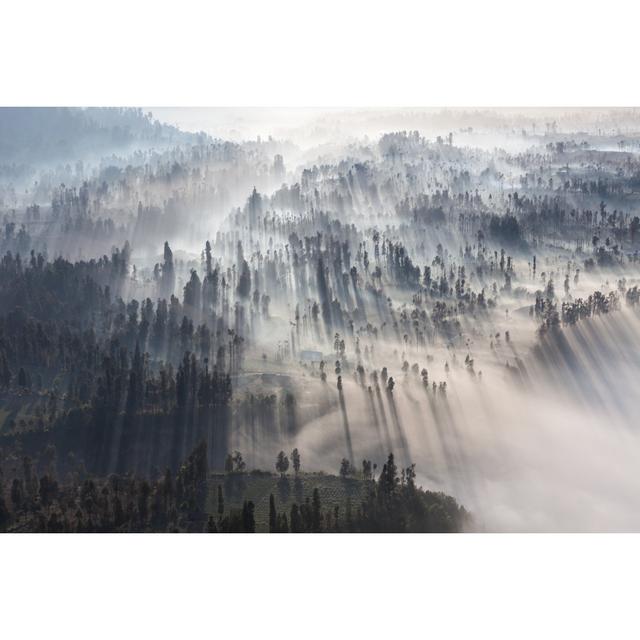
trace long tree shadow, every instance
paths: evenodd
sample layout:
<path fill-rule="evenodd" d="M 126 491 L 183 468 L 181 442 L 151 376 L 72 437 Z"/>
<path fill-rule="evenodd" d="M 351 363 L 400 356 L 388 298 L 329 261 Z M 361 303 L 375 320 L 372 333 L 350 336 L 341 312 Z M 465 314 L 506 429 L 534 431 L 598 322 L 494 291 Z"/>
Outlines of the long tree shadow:
<path fill-rule="evenodd" d="M 285 475 L 281 475 L 277 483 L 278 494 L 280 501 L 284 503 L 288 502 L 291 491 L 289 480 Z"/>
<path fill-rule="evenodd" d="M 449 444 L 445 427 L 445 420 L 442 410 L 439 406 L 439 398 L 432 396 L 428 388 L 425 391 L 430 410 L 433 417 L 433 421 L 444 459 L 446 471 L 451 486 L 456 493 L 459 493 L 458 472 L 462 465 L 458 458 L 456 450 L 451 448 Z"/>
<path fill-rule="evenodd" d="M 388 389 L 387 392 L 388 401 L 393 423 L 400 440 L 402 450 L 405 457 L 405 463 L 407 467 L 411 464 L 411 454 L 410 450 L 404 429 L 399 418 L 394 396 L 392 390 Z"/>
<path fill-rule="evenodd" d="M 375 384 L 375 389 L 376 397 L 380 411 L 380 415 L 385 438 L 387 449 L 389 452 L 393 451 L 393 445 L 390 434 L 389 429 L 386 413 L 383 402 L 381 393 L 380 386 L 376 381 Z"/>
<path fill-rule="evenodd" d="M 469 472 L 472 467 L 472 463 L 466 451 L 462 436 L 456 422 L 449 403 L 449 399 L 445 396 L 439 400 L 442 407 L 442 413 L 449 432 L 453 438 L 458 458 L 460 462 L 459 468 L 459 472 L 464 488 L 473 501 L 477 503 L 477 494 Z"/>
<path fill-rule="evenodd" d="M 380 460 L 383 460 L 385 455 L 383 440 L 383 436 L 379 418 L 376 410 L 372 387 L 368 386 L 365 391 L 363 386 L 363 391 L 365 392 L 368 402 L 371 416 L 376 429 L 378 444 L 378 453 L 380 456 Z M 387 447 L 390 452 L 391 443 L 387 442 Z"/>
<path fill-rule="evenodd" d="M 236 500 L 241 500 L 247 487 L 245 473 L 239 472 L 226 473 L 224 484 L 225 495 L 226 495 Z"/>
<path fill-rule="evenodd" d="M 338 392 L 339 394 L 339 401 L 342 414 L 343 424 L 347 449 L 348 458 L 351 464 L 354 465 L 354 458 L 352 442 L 350 430 L 349 422 L 346 409 L 346 405 L 344 395 L 342 388 L 339 388 Z"/>
<path fill-rule="evenodd" d="M 304 488 L 303 483 L 300 478 L 297 474 L 294 478 L 294 495 L 297 503 L 302 503 L 304 496 Z"/>

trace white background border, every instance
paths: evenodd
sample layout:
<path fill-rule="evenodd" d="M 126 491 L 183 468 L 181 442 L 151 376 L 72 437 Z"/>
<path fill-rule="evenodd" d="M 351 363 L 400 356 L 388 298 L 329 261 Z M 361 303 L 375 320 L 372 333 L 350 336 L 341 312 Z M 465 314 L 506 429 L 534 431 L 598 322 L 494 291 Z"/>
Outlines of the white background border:
<path fill-rule="evenodd" d="M 180 2 L 102 1 L 14 2 L 2 6 L 0 29 L 0 102 L 5 105 L 319 106 L 638 106 L 638 18 L 631 2 L 492 1 L 407 2 L 289 1 Z M 637 638 L 638 535 L 293 536 L 0 536 L 0 627 L 5 638 L 186 638 L 199 637 L 339 639 L 392 637 L 465 638 Z"/>
<path fill-rule="evenodd" d="M 216 637 L 231 638 L 301 638 L 308 640 L 390 638 L 506 638 L 511 639 L 637 638 L 637 577 L 639 573 L 638 538 L 634 535 L 401 535 L 161 535 L 12 535 L 0 536 L 2 625 L 3 637 L 12 639 L 77 638 L 96 640 Z"/>
<path fill-rule="evenodd" d="M 633 2 L 616 0 L 606 2 L 554 0 L 446 0 L 439 2 L 407 0 L 317 0 L 311 3 L 300 0 L 182 0 L 175 2 L 140 0 L 59 0 L 55 2 L 26 0 L 3 3 L 0 27 L 2 104 L 20 105 L 299 106 L 638 106 L 638 12 Z"/>

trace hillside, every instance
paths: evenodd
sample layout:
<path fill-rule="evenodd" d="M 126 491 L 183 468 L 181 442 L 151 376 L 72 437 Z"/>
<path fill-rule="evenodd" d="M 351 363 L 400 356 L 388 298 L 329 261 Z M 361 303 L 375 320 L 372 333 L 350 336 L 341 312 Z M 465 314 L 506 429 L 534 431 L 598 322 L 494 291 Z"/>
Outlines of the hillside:
<path fill-rule="evenodd" d="M 468 531 L 473 527 L 470 516 L 453 498 L 444 494 L 425 491 L 414 484 L 413 467 L 399 473 L 391 455 L 377 478 L 358 472 L 346 477 L 304 472 L 282 476 L 263 471 L 216 473 L 207 472 L 206 449 L 202 444 L 189 457 L 175 475 L 168 470 L 158 480 L 150 481 L 129 475 L 89 476 L 81 462 L 67 474 L 58 474 L 55 448 L 48 449 L 39 460 L 22 458 L 22 473 L 18 470 L 19 460 L 15 456 L 13 469 L 6 476 L 17 475 L 11 482 L 3 482 L 4 473 L 0 473 L 0 532 L 167 532 L 276 533 L 417 532 L 438 533 Z"/>
<path fill-rule="evenodd" d="M 253 471 L 240 477 L 233 474 L 212 474 L 208 483 L 207 514 L 215 514 L 217 507 L 217 496 L 218 486 L 222 487 L 225 501 L 225 511 L 241 510 L 245 501 L 251 501 L 254 505 L 255 529 L 257 533 L 269 531 L 269 507 L 270 495 L 274 496 L 276 511 L 289 515 L 294 504 L 301 505 L 307 500 L 312 501 L 314 490 L 318 490 L 322 512 L 334 514 L 337 507 L 341 519 L 345 519 L 349 503 L 354 516 L 365 500 L 373 482 L 357 477 L 342 478 L 338 476 L 321 473 L 300 473 L 297 477 L 289 475 L 282 478 L 278 475 L 260 471 Z M 443 493 L 416 489 L 426 508 L 432 516 L 431 522 L 434 532 L 468 531 L 472 523 L 469 514 L 451 497 Z"/>
<path fill-rule="evenodd" d="M 143 113 L 141 109 L 131 108 L 85 108 L 51 107 L 47 108 L 0 108 L 0 165 L 37 165 L 49 162 L 74 162 L 83 157 L 97 157 L 114 153 L 121 153 L 150 146 L 196 142 L 198 135 L 182 132 L 178 128 L 156 121 L 150 113 Z"/>

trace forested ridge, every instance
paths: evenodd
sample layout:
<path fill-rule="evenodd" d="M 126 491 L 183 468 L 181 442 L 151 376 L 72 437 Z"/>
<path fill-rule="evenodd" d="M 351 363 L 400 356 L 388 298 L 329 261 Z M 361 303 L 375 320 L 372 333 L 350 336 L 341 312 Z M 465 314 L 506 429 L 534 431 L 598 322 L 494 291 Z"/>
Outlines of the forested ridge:
<path fill-rule="evenodd" d="M 123 532 L 290 533 L 375 533 L 398 532 L 448 533 L 466 530 L 473 525 L 469 514 L 449 496 L 424 490 L 416 485 L 414 467 L 399 471 L 391 453 L 377 478 L 370 461 L 364 461 L 360 473 L 342 467 L 340 477 L 300 472 L 300 454 L 293 452 L 297 465 L 293 477 L 287 476 L 283 461 L 289 459 L 281 453 L 276 464 L 279 474 L 255 470 L 248 472 L 239 452 L 228 455 L 225 474 L 211 475 L 208 469 L 206 445 L 201 443 L 174 474 L 169 468 L 158 479 L 148 480 L 126 474 L 99 478 L 89 475 L 82 464 L 73 459 L 67 461 L 68 472 L 60 480 L 55 447 L 49 446 L 37 462 L 26 456 L 22 459 L 22 473 L 10 483 L 9 495 L 0 495 L 0 531 L 10 532 L 85 533 Z M 268 511 L 264 483 L 274 490 L 268 496 Z"/>

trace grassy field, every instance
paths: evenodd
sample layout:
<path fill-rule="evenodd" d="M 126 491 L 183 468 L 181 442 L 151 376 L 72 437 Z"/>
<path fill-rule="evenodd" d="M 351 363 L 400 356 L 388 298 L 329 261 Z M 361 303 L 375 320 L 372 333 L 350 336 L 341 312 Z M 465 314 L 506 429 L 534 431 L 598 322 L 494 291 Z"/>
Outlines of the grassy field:
<path fill-rule="evenodd" d="M 347 499 L 351 498 L 354 513 L 360 503 L 364 489 L 364 483 L 357 479 L 344 479 L 340 477 L 318 473 L 300 473 L 297 479 L 290 475 L 281 480 L 280 476 L 266 472 L 254 472 L 240 476 L 232 476 L 221 474 L 212 474 L 209 481 L 207 512 L 216 515 L 218 486 L 222 485 L 225 503 L 225 514 L 231 508 L 241 510 L 244 500 L 251 500 L 255 506 L 256 532 L 268 532 L 269 506 L 269 496 L 273 493 L 277 512 L 285 511 L 288 519 L 292 503 L 302 504 L 307 497 L 311 500 L 314 489 L 318 488 L 323 512 L 333 510 L 335 506 L 340 506 L 340 516 L 344 516 Z"/>

